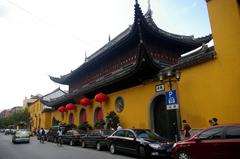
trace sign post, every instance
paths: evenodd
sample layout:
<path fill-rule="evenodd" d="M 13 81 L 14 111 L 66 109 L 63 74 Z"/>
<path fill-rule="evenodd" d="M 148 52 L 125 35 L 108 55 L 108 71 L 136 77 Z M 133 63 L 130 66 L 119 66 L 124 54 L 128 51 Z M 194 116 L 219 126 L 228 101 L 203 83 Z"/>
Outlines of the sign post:
<path fill-rule="evenodd" d="M 166 100 L 166 109 L 169 110 L 175 109 L 179 109 L 179 105 L 177 101 L 177 99 L 176 90 L 171 90 L 167 92 L 165 92 Z"/>

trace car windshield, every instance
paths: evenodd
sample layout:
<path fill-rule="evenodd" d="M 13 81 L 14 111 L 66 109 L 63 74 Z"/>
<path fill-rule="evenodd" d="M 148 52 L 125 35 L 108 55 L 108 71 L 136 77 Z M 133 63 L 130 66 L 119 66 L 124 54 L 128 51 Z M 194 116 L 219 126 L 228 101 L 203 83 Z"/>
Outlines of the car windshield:
<path fill-rule="evenodd" d="M 218 127 L 220 128 L 213 128 L 209 130 L 205 131 L 201 133 L 200 132 L 199 138 L 202 139 L 220 139 L 223 134 L 223 129 L 225 128 L 221 127 Z"/>
<path fill-rule="evenodd" d="M 29 134 L 29 132 L 27 131 L 17 131 L 16 134 L 21 135 Z"/>
<path fill-rule="evenodd" d="M 161 137 L 159 136 L 150 130 L 135 130 L 135 132 L 138 138 L 151 139 L 158 139 Z"/>

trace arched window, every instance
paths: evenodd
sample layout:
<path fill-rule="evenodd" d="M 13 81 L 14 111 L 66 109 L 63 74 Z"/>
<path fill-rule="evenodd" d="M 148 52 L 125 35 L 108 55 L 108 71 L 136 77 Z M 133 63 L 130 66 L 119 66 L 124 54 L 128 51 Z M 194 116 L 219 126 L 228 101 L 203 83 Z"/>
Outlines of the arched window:
<path fill-rule="evenodd" d="M 69 118 L 69 124 L 74 124 L 74 117 L 73 113 L 70 113 Z"/>
<path fill-rule="evenodd" d="M 81 124 L 82 124 L 87 121 L 87 114 L 85 109 L 81 109 L 80 113 L 79 122 Z"/>
<path fill-rule="evenodd" d="M 95 122 L 99 122 L 103 119 L 103 115 L 102 108 L 98 107 L 99 108 L 96 108 L 94 115 L 94 120 Z"/>
<path fill-rule="evenodd" d="M 52 120 L 52 126 L 55 126 L 59 124 L 59 121 L 55 119 L 57 118 L 53 117 Z"/>

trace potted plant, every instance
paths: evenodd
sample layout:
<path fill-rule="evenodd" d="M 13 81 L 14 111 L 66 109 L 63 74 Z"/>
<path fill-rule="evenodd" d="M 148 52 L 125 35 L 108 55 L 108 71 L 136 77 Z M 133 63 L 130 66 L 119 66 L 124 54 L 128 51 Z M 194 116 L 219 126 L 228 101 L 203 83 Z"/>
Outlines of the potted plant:
<path fill-rule="evenodd" d="M 91 129 L 91 127 L 89 123 L 87 122 L 89 121 L 85 121 L 83 124 L 79 125 L 78 129 L 79 128 L 81 130 L 88 131 L 86 130 Z"/>
<path fill-rule="evenodd" d="M 104 127 L 106 123 L 104 119 L 100 120 L 102 121 L 96 121 L 94 125 L 94 128 L 99 129 L 105 128 Z"/>
<path fill-rule="evenodd" d="M 104 129 L 104 127 L 106 123 L 104 119 L 102 119 L 99 123 L 102 129 L 103 127 Z"/>
<path fill-rule="evenodd" d="M 97 120 L 94 125 L 95 130 L 96 129 L 99 129 L 100 128 L 100 124 Z"/>

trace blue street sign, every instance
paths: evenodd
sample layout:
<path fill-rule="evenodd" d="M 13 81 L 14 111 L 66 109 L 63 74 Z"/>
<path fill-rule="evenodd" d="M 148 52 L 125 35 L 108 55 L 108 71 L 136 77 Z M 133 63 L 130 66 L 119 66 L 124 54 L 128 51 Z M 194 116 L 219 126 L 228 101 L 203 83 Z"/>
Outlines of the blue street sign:
<path fill-rule="evenodd" d="M 167 110 L 176 109 L 180 108 L 179 107 L 177 100 L 176 90 L 172 90 L 170 91 L 169 91 L 165 93 L 166 99 L 166 106 Z"/>

